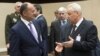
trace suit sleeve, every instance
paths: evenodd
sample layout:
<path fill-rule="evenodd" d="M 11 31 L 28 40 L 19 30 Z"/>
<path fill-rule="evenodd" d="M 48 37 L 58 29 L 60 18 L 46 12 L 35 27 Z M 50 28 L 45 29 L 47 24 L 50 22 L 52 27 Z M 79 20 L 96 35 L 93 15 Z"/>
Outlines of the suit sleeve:
<path fill-rule="evenodd" d="M 48 50 L 48 27 L 47 27 L 47 23 L 44 17 L 43 22 L 41 23 L 43 28 L 42 28 L 43 30 L 42 30 L 42 33 L 45 41 L 45 47 L 47 47 L 45 48 L 47 50 L 47 52 L 49 52 L 49 50 Z M 43 23 L 43 24 L 42 23 Z"/>
<path fill-rule="evenodd" d="M 97 31 L 97 29 L 95 25 L 94 25 L 90 27 L 87 32 L 85 38 L 87 39 L 84 41 L 74 41 L 73 48 L 77 50 L 80 50 L 89 51 L 95 48 L 96 46 L 97 41 L 98 37 L 97 34 L 98 36 Z"/>
<path fill-rule="evenodd" d="M 41 25 L 42 23 L 41 27 L 43 28 L 42 32 L 45 36 L 47 39 L 48 34 L 48 30 L 47 23 L 45 19 L 45 17 L 42 21 L 41 19 Z"/>
<path fill-rule="evenodd" d="M 13 30 L 11 30 L 10 33 L 10 49 L 9 47 L 10 52 L 10 56 L 21 56 L 20 49 L 20 38 L 18 34 Z"/>
<path fill-rule="evenodd" d="M 8 39 L 10 28 L 11 30 L 11 20 L 10 15 L 7 15 L 5 23 L 5 32 L 6 44 L 9 43 L 9 37 Z"/>
<path fill-rule="evenodd" d="M 41 18 L 37 20 L 39 20 L 39 27 L 40 25 L 42 35 L 44 40 L 45 40 L 46 45 L 47 48 L 48 45 L 47 41 L 48 43 L 47 39 L 48 40 L 47 36 L 48 38 L 48 30 L 47 23 L 44 17 Z M 48 51 L 48 47 L 47 49 L 46 47 L 47 51 Z"/>

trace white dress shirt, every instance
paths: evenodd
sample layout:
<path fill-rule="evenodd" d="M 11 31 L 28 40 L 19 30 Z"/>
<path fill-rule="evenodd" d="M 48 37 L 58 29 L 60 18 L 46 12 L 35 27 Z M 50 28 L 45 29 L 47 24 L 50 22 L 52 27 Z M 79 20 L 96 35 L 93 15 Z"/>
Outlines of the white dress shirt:
<path fill-rule="evenodd" d="M 83 21 L 83 17 L 74 25 L 76 25 L 75 30 L 76 31 L 79 26 L 82 22 Z M 72 33 L 73 29 L 72 27 L 72 29 L 70 35 Z"/>
<path fill-rule="evenodd" d="M 35 19 L 36 19 L 42 15 L 43 14 L 39 14 Z"/>
<path fill-rule="evenodd" d="M 83 16 L 76 24 L 75 30 L 77 30 L 78 26 L 79 27 L 83 20 Z"/>

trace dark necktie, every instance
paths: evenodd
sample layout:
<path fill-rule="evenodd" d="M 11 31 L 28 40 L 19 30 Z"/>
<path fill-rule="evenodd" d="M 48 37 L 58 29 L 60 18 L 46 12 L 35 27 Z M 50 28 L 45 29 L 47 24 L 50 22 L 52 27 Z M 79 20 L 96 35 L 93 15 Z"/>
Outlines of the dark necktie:
<path fill-rule="evenodd" d="M 62 20 L 62 25 L 63 27 L 66 23 L 66 21 L 64 20 Z"/>
<path fill-rule="evenodd" d="M 75 33 L 75 31 L 76 25 L 73 25 L 70 35 L 72 37 Z"/>
<path fill-rule="evenodd" d="M 66 23 L 68 23 L 64 20 L 62 20 L 61 31 L 60 35 L 61 34 L 60 40 L 62 43 L 65 39 L 65 33 Z"/>

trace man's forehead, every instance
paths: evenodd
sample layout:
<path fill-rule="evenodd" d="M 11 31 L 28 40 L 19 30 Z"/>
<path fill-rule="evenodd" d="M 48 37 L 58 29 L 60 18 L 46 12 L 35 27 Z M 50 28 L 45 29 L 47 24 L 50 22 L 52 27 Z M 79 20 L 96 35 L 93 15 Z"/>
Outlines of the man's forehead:
<path fill-rule="evenodd" d="M 63 13 L 67 13 L 64 11 L 61 11 L 57 12 L 62 14 Z"/>
<path fill-rule="evenodd" d="M 72 10 L 68 10 L 67 13 L 72 13 L 73 11 Z"/>
<path fill-rule="evenodd" d="M 18 4 L 15 6 L 21 6 L 23 4 Z"/>
<path fill-rule="evenodd" d="M 33 4 L 27 3 L 27 7 L 29 8 L 33 8 L 34 7 Z"/>
<path fill-rule="evenodd" d="M 36 10 L 34 6 L 28 6 L 27 9 L 30 10 Z"/>

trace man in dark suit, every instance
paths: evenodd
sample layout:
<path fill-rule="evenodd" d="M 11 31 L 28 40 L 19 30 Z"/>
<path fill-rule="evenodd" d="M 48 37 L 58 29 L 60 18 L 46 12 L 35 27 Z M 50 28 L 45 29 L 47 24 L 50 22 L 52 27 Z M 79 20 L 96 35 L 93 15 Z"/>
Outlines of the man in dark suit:
<path fill-rule="evenodd" d="M 37 4 L 34 5 L 36 10 L 35 10 L 34 14 L 35 16 L 35 20 L 38 24 L 40 29 L 41 29 L 42 36 L 46 41 L 47 45 L 48 43 L 47 44 L 48 34 L 48 29 L 46 20 L 42 13 L 42 9 L 41 5 Z M 47 47 L 46 49 L 48 49 Z"/>
<path fill-rule="evenodd" d="M 14 26 L 20 19 L 19 11 L 20 7 L 22 4 L 21 2 L 16 2 L 15 7 L 15 12 L 10 14 L 11 15 L 7 15 L 5 23 L 5 36 L 7 47 L 8 49 L 9 47 L 9 40 L 8 35 L 9 37 L 9 32 L 12 26 Z"/>
<path fill-rule="evenodd" d="M 76 3 L 71 3 L 73 4 L 69 4 L 67 7 L 67 11 L 69 19 L 73 25 L 73 26 L 69 33 L 70 33 L 70 35 L 68 39 L 66 39 L 68 40 L 62 43 L 57 43 L 59 42 L 56 43 L 57 45 L 55 49 L 57 52 L 63 52 L 61 51 L 65 50 L 64 56 L 92 56 L 92 52 L 91 52 L 94 48 L 95 50 L 96 44 L 98 39 L 97 30 L 96 26 L 92 23 L 84 18 L 82 16 L 81 6 L 80 5 Z"/>
<path fill-rule="evenodd" d="M 33 14 L 35 10 L 35 6 L 34 8 L 33 4 L 27 2 L 23 4 L 22 5 L 20 9 L 21 19 L 16 25 L 15 25 L 11 28 L 10 35 L 10 56 L 47 56 L 47 50 L 44 48 L 48 48 L 44 45 L 46 45 L 45 40 L 46 39 L 42 38 L 40 30 L 36 21 L 32 21 L 35 16 Z"/>
<path fill-rule="evenodd" d="M 51 50 L 51 52 L 55 53 L 55 56 L 62 56 L 64 52 L 60 53 L 55 52 L 55 45 L 56 47 L 55 42 L 64 42 L 68 36 L 69 35 L 67 35 L 70 28 L 67 28 L 71 25 L 70 24 L 69 20 L 67 20 L 67 16 L 66 13 L 67 13 L 65 8 L 64 7 L 60 7 L 58 10 L 59 18 L 51 23 L 51 27 L 50 31 L 51 29 L 50 34 L 50 38 L 51 44 L 50 42 L 51 46 L 50 44 Z"/>

